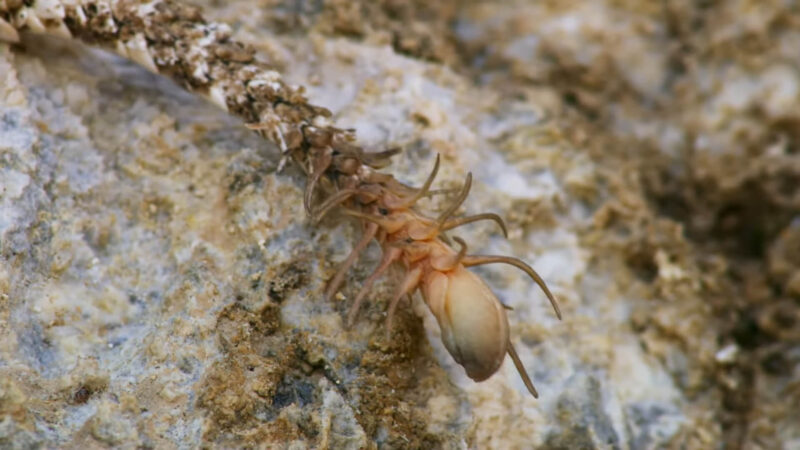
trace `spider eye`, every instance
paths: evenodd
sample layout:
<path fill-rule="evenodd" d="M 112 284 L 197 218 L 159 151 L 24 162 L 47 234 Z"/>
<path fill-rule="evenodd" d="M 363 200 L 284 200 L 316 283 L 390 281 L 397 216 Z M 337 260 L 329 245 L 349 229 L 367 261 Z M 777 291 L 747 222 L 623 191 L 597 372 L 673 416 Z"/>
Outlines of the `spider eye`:
<path fill-rule="evenodd" d="M 388 215 L 389 211 L 385 208 L 379 208 L 378 211 L 381 215 Z"/>

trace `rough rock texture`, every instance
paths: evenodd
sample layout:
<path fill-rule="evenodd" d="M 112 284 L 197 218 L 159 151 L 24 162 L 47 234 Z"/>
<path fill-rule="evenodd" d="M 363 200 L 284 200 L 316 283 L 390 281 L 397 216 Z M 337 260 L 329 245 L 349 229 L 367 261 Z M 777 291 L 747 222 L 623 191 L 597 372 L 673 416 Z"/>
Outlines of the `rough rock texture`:
<path fill-rule="evenodd" d="M 331 109 L 337 126 L 355 128 L 360 143 L 374 150 L 403 146 L 391 169 L 399 179 L 419 185 L 437 152 L 444 156 L 440 187 L 456 187 L 468 169 L 477 180 L 465 210 L 498 212 L 509 220 L 510 241 L 503 241 L 489 225 L 475 225 L 458 232 L 476 251 L 520 256 L 538 269 L 561 301 L 566 319 L 559 324 L 535 286 L 510 268 L 480 270 L 511 311 L 512 337 L 542 396 L 531 399 L 509 360 L 491 380 L 475 385 L 442 347 L 434 321 L 419 302 L 402 312 L 391 340 L 386 340 L 381 320 L 394 277 L 379 286 L 354 330 L 343 330 L 342 315 L 378 257 L 376 248 L 350 273 L 343 298 L 323 302 L 321 290 L 357 237 L 357 227 L 339 216 L 314 227 L 302 208 L 302 174 L 294 169 L 275 173 L 280 153 L 233 119 L 167 81 L 121 59 L 61 40 L 25 36 L 22 47 L 0 44 L 0 446 L 145 447 L 247 446 L 301 448 L 800 448 L 800 112 L 800 12 L 786 2 L 575 2 L 463 1 L 456 6 L 408 9 L 402 2 L 287 2 L 243 0 L 202 4 L 208 18 L 229 23 L 236 36 L 273 60 L 290 82 L 306 86 L 311 102 Z"/>

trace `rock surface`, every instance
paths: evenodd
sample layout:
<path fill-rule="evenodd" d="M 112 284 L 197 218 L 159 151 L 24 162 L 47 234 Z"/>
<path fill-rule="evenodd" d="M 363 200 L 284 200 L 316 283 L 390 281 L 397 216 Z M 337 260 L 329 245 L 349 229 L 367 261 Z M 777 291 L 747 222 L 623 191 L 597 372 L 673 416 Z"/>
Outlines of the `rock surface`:
<path fill-rule="evenodd" d="M 487 224 L 458 230 L 474 252 L 513 255 L 532 263 L 561 301 L 565 319 L 558 323 L 540 291 L 515 270 L 498 267 L 479 271 L 510 310 L 512 338 L 541 395 L 531 399 L 510 361 L 489 381 L 473 384 L 441 345 L 435 322 L 418 299 L 401 313 L 390 340 L 384 337 L 383 312 L 396 275 L 379 285 L 353 330 L 343 330 L 343 313 L 380 255 L 374 247 L 352 272 L 340 297 L 325 303 L 321 291 L 358 236 L 355 224 L 337 216 L 316 227 L 306 219 L 302 204 L 303 175 L 293 168 L 276 174 L 278 152 L 234 120 L 167 81 L 116 57 L 69 42 L 29 36 L 16 48 L 0 43 L 0 447 L 151 447 L 244 446 L 300 448 L 800 448 L 800 71 L 800 15 L 782 2 L 730 2 L 709 9 L 696 2 L 460 2 L 459 7 L 406 9 L 395 2 L 292 2 L 243 0 L 202 5 L 208 18 L 232 24 L 239 38 L 279 62 L 289 81 L 306 86 L 311 102 L 331 108 L 338 126 L 354 128 L 367 149 L 405 148 L 389 170 L 402 180 L 421 185 L 437 152 L 444 156 L 438 187 L 457 187 L 468 170 L 476 177 L 467 212 L 493 211 L 507 218 L 511 234 L 506 242 Z"/>

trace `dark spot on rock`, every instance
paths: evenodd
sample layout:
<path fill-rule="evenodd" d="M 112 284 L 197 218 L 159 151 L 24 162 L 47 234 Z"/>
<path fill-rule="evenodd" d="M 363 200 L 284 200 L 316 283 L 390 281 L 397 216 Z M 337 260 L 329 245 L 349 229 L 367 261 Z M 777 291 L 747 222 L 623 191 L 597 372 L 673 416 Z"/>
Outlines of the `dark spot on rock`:
<path fill-rule="evenodd" d="M 73 393 L 72 400 L 73 404 L 83 404 L 87 402 L 92 395 L 92 391 L 88 386 L 82 385 Z"/>
<path fill-rule="evenodd" d="M 180 371 L 185 374 L 192 374 L 196 361 L 196 359 L 188 357 L 183 357 L 178 365 Z"/>
<path fill-rule="evenodd" d="M 291 291 L 301 286 L 305 280 L 307 272 L 306 268 L 302 266 L 296 260 L 279 269 L 279 274 L 268 282 L 268 294 L 269 298 L 278 303 L 282 302 Z"/>
<path fill-rule="evenodd" d="M 782 352 L 776 351 L 769 354 L 761 360 L 761 366 L 765 372 L 771 375 L 778 376 L 784 376 L 790 374 L 791 365 L 784 354 Z"/>
<path fill-rule="evenodd" d="M 287 375 L 277 387 L 275 393 L 272 398 L 272 404 L 274 408 L 281 409 L 291 404 L 296 403 L 299 407 L 303 407 L 313 401 L 313 396 L 315 388 L 312 384 L 305 380 L 292 375 Z"/>
<path fill-rule="evenodd" d="M 257 330 L 263 335 L 271 335 L 279 330 L 281 322 L 280 307 L 271 303 L 264 306 L 259 313 L 259 321 Z"/>
<path fill-rule="evenodd" d="M 655 261 L 654 249 L 638 249 L 627 255 L 626 262 L 636 276 L 645 283 L 652 283 L 656 278 L 658 274 L 658 267 Z"/>
<path fill-rule="evenodd" d="M 763 339 L 763 335 L 761 332 L 755 319 L 746 315 L 737 322 L 732 334 L 738 345 L 745 349 L 751 349 L 757 347 Z"/>
<path fill-rule="evenodd" d="M 257 184 L 261 183 L 262 179 L 261 174 L 255 174 L 237 173 L 233 175 L 233 180 L 229 184 L 228 188 L 231 193 L 234 194 L 241 192 L 246 186 L 253 184 Z"/>

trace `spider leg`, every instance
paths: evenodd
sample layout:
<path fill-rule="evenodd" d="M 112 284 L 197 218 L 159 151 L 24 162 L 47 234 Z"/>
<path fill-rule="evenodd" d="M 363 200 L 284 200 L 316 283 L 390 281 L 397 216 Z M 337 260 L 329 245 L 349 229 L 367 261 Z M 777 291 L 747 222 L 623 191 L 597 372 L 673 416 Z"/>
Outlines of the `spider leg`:
<path fill-rule="evenodd" d="M 362 219 L 368 222 L 374 223 L 381 227 L 385 231 L 390 233 L 395 231 L 402 227 L 406 220 L 402 218 L 381 215 L 361 212 L 353 209 L 344 207 L 342 209 L 342 213 L 358 218 Z"/>
<path fill-rule="evenodd" d="M 523 271 L 533 279 L 546 295 L 560 321 L 563 318 L 557 301 L 539 274 L 531 267 L 520 259 L 504 256 L 480 255 L 471 255 L 463 258 L 462 261 L 465 267 L 496 263 L 502 263 L 511 265 L 516 267 Z"/>
<path fill-rule="evenodd" d="M 437 154 L 433 170 L 428 177 L 422 187 L 409 197 L 403 200 L 397 205 L 389 205 L 390 207 L 400 209 L 408 208 L 416 203 L 421 198 L 427 195 L 432 184 L 438 172 L 440 164 L 440 155 Z"/>
<path fill-rule="evenodd" d="M 317 183 L 331 164 L 333 159 L 333 150 L 329 147 L 313 160 L 312 165 L 311 172 L 307 182 L 304 194 L 304 204 L 307 214 L 311 215 L 311 210 L 314 191 Z"/>
<path fill-rule="evenodd" d="M 520 375 L 523 380 L 523 382 L 528 390 L 533 396 L 534 398 L 538 398 L 538 393 L 535 388 L 526 370 L 514 348 L 509 340 L 507 351 Z"/>
<path fill-rule="evenodd" d="M 324 300 L 329 301 L 338 290 L 342 283 L 347 272 L 358 259 L 361 253 L 368 245 L 375 236 L 379 227 L 373 223 L 368 223 L 364 234 L 352 250 L 346 259 L 341 265 L 334 276 L 329 283 L 324 295 Z"/>
<path fill-rule="evenodd" d="M 394 261 L 398 259 L 402 252 L 400 249 L 394 248 L 388 248 L 382 260 L 379 265 L 371 275 L 365 281 L 361 289 L 358 293 L 355 300 L 348 313 L 346 325 L 347 328 L 351 327 L 354 322 L 361 304 L 376 280 L 382 276 Z"/>
<path fill-rule="evenodd" d="M 316 223 L 320 222 L 328 212 L 335 207 L 341 204 L 354 195 L 363 195 L 373 197 L 375 196 L 373 194 L 363 190 L 349 188 L 347 189 L 343 189 L 332 195 L 323 202 L 312 215 L 312 221 Z"/>
<path fill-rule="evenodd" d="M 482 220 L 491 220 L 497 223 L 500 227 L 505 238 L 507 238 L 508 234 L 506 226 L 502 218 L 496 214 L 492 213 L 484 213 L 480 214 L 448 220 L 440 225 L 440 231 L 446 231 L 458 227 L 462 225 Z"/>
<path fill-rule="evenodd" d="M 387 313 L 386 326 L 386 334 L 387 340 L 390 336 L 393 323 L 393 318 L 397 307 L 402 298 L 414 291 L 417 287 L 422 276 L 422 270 L 419 268 L 415 268 L 407 273 L 396 292 L 389 305 Z"/>
<path fill-rule="evenodd" d="M 442 212 L 437 221 L 441 227 L 445 222 L 463 203 L 467 197 L 471 188 L 472 180 L 472 176 L 471 172 L 467 174 L 465 182 L 462 188 L 455 201 L 443 212 Z"/>

